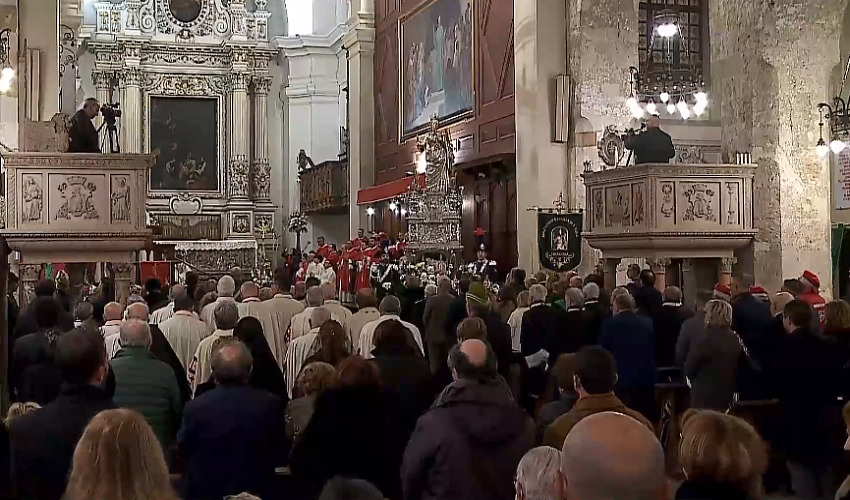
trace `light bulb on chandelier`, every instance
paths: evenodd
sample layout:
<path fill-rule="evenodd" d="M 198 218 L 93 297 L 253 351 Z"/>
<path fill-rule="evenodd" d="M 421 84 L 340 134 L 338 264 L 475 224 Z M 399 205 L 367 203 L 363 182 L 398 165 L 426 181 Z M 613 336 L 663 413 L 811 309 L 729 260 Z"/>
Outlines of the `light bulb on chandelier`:
<path fill-rule="evenodd" d="M 679 31 L 678 26 L 674 23 L 668 23 L 657 26 L 656 30 L 659 36 L 665 38 L 669 38 L 675 36 Z"/>
<path fill-rule="evenodd" d="M 667 92 L 665 91 L 660 94 L 660 98 L 661 102 L 666 104 L 670 99 L 670 94 Z"/>
<path fill-rule="evenodd" d="M 676 110 L 676 107 L 672 102 L 667 104 L 666 109 L 669 115 L 670 114 L 674 114 Z"/>
<path fill-rule="evenodd" d="M 656 105 L 653 100 L 651 100 L 647 103 L 646 108 L 646 112 L 650 114 L 651 115 L 656 115 L 658 114 L 658 110 Z"/>
<path fill-rule="evenodd" d="M 841 140 L 835 139 L 829 143 L 829 147 L 831 151 L 835 154 L 840 154 L 848 145 Z"/>
<path fill-rule="evenodd" d="M 394 212 L 396 211 L 397 207 L 397 205 L 395 201 L 391 201 L 389 205 L 389 209 Z"/>
<path fill-rule="evenodd" d="M 827 156 L 830 150 L 829 146 L 825 142 L 822 137 L 820 138 L 816 147 L 816 152 L 819 157 L 824 158 Z"/>

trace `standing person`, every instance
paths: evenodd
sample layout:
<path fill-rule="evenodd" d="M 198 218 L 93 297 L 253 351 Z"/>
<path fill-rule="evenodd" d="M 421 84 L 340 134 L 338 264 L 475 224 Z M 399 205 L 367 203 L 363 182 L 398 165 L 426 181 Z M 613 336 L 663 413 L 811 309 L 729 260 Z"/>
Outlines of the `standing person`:
<path fill-rule="evenodd" d="M 705 329 L 705 321 L 704 308 L 707 303 L 713 299 L 713 293 L 705 290 L 698 290 L 696 294 L 695 307 L 694 315 L 683 322 L 676 342 L 675 353 L 675 363 L 679 368 L 683 368 L 686 360 L 691 348 L 697 343 L 704 333 Z"/>
<path fill-rule="evenodd" d="M 339 323 L 331 319 L 323 323 L 319 329 L 318 334 L 316 352 L 306 359 L 303 364 L 305 366 L 315 362 L 324 362 L 336 367 L 343 361 L 352 354 L 350 344 L 343 328 Z"/>
<path fill-rule="evenodd" d="M 437 294 L 427 299 L 422 319 L 425 330 L 425 338 L 428 348 L 429 363 L 432 374 L 436 374 L 447 360 L 449 350 L 454 341 L 452 332 L 447 332 L 445 328 L 448 315 L 455 298 L 452 294 L 451 280 L 445 276 L 438 278 Z"/>
<path fill-rule="evenodd" d="M 55 298 L 56 290 L 55 284 L 52 280 L 42 279 L 37 282 L 34 291 L 36 298 L 44 297 L 52 299 L 55 305 L 57 319 L 56 321 L 58 330 L 63 332 L 68 331 L 74 328 L 74 317 L 60 305 L 59 301 Z M 20 338 L 26 334 L 33 333 L 39 329 L 35 307 L 35 301 L 33 301 L 19 315 L 14 334 L 16 338 Z"/>
<path fill-rule="evenodd" d="M 641 133 L 635 134 L 633 128 L 625 140 L 625 147 L 635 153 L 635 165 L 650 163 L 669 163 L 670 160 L 675 157 L 675 150 L 670 135 L 660 129 L 660 118 L 654 114 L 646 120 L 646 130 Z"/>
<path fill-rule="evenodd" d="M 380 313 L 377 307 L 378 304 L 372 289 L 366 288 L 357 291 L 355 300 L 358 310 L 350 317 L 346 323 L 346 330 L 354 351 L 359 351 L 361 331 L 366 324 L 376 320 L 380 317 Z M 360 352 L 354 352 L 356 355 Z"/>
<path fill-rule="evenodd" d="M 316 498 L 325 483 L 337 475 L 363 479 L 374 483 L 387 498 L 399 498 L 399 491 L 397 470 L 404 444 L 398 417 L 398 403 L 381 390 L 380 378 L 376 365 L 366 361 L 361 356 L 350 356 L 336 370 L 340 387 L 327 390 L 317 397 L 313 414 L 306 428 L 295 443 L 290 462 L 293 479 L 303 498 Z"/>
<path fill-rule="evenodd" d="M 565 326 L 565 312 L 558 307 L 547 304 L 546 300 L 548 292 L 545 286 L 538 284 L 529 288 L 531 303 L 530 309 L 523 314 L 521 330 L 521 354 L 526 357 L 535 355 L 546 349 L 553 338 L 560 336 Z M 530 363 L 523 382 L 524 386 L 523 394 L 525 398 L 524 406 L 528 411 L 533 409 L 537 398 L 543 394 L 547 381 L 547 372 L 545 363 L 534 365 Z"/>
<path fill-rule="evenodd" d="M 774 383 L 783 421 L 783 430 L 779 446 L 786 455 L 792 486 L 798 496 L 808 499 L 830 499 L 835 490 L 832 480 L 832 465 L 838 451 L 833 445 L 830 424 L 839 413 L 835 398 L 839 391 L 836 385 L 839 376 L 841 361 L 827 341 L 812 333 L 808 326 L 812 324 L 813 312 L 809 304 L 798 298 L 786 304 L 783 313 L 786 337 L 765 379 Z"/>
<path fill-rule="evenodd" d="M 185 286 L 178 284 L 173 284 L 168 291 L 169 300 L 168 304 L 158 309 L 152 310 L 150 319 L 150 323 L 158 325 L 170 318 L 175 314 L 175 302 L 177 297 L 188 294 Z M 194 296 L 191 294 L 190 298 Z"/>
<path fill-rule="evenodd" d="M 99 142 L 99 135 L 92 122 L 100 111 L 100 105 L 95 98 L 87 98 L 84 102 L 83 106 L 74 115 L 71 121 L 71 128 L 69 131 L 69 143 L 68 152 L 77 153 L 101 153 Z"/>
<path fill-rule="evenodd" d="M 469 291 L 466 295 L 468 317 L 482 319 L 486 326 L 487 340 L 496 355 L 499 373 L 506 379 L 510 381 L 510 369 L 514 359 L 511 345 L 510 330 L 499 314 L 490 309 L 484 284 L 476 281 L 471 284 Z"/>
<path fill-rule="evenodd" d="M 285 357 L 287 348 L 286 334 L 293 317 L 304 310 L 305 306 L 298 301 L 289 293 L 292 286 L 290 278 L 285 271 L 277 270 L 275 276 L 275 281 L 278 291 L 267 303 L 268 307 L 273 313 L 275 321 L 274 330 L 274 342 L 269 344 L 269 346 L 274 354 L 276 360 L 282 365 L 282 361 Z M 268 332 L 263 333 L 268 336 Z"/>
<path fill-rule="evenodd" d="M 561 499 L 563 492 L 563 476 L 560 471 L 561 454 L 559 450 L 549 447 L 541 446 L 528 451 L 521 460 L 516 471 L 516 498 L 521 500 L 528 499 Z"/>
<path fill-rule="evenodd" d="M 640 281 L 641 285 L 632 293 L 636 306 L 636 312 L 651 318 L 655 318 L 659 314 L 663 301 L 662 294 L 655 287 L 656 276 L 650 269 L 645 269 L 640 272 Z"/>
<path fill-rule="evenodd" d="M 134 319 L 142 321 L 149 324 L 151 339 L 150 351 L 157 359 L 170 366 L 174 372 L 174 376 L 181 393 L 184 402 L 191 398 L 192 392 L 189 384 L 186 370 L 183 367 L 182 363 L 173 350 L 162 332 L 157 325 L 151 325 L 148 323 L 149 315 L 147 305 L 143 302 L 130 304 L 127 308 L 127 319 Z"/>
<path fill-rule="evenodd" d="M 168 303 L 168 299 L 162 294 L 162 282 L 157 278 L 153 277 L 146 280 L 144 286 L 144 297 L 150 312 L 156 311 L 161 308 L 166 306 Z"/>
<path fill-rule="evenodd" d="M 558 390 L 559 396 L 557 400 L 547 403 L 541 407 L 536 419 L 537 433 L 537 442 L 542 442 L 546 428 L 558 418 L 572 409 L 579 397 L 576 391 L 574 381 L 576 361 L 576 353 L 560 355 L 554 365 L 552 371 Z"/>
<path fill-rule="evenodd" d="M 261 301 L 259 297 L 260 292 L 260 288 L 254 281 L 245 281 L 240 288 L 240 294 L 243 300 L 236 304 L 239 310 L 240 318 L 249 317 L 254 317 L 261 323 L 263 332 L 267 343 L 271 348 L 276 342 L 275 334 L 276 320 L 276 313 L 272 311 L 268 303 Z M 283 359 L 276 360 L 278 364 L 282 363 Z"/>
<path fill-rule="evenodd" d="M 108 359 L 112 359 L 120 348 L 120 326 L 123 320 L 124 310 L 120 303 L 114 302 L 108 302 L 103 309 L 103 316 L 106 322 L 98 329 L 103 337 L 107 352 Z"/>
<path fill-rule="evenodd" d="M 295 385 L 294 397 L 286 406 L 286 428 L 287 436 L 290 441 L 294 440 L 306 427 L 313 414 L 315 401 L 318 396 L 327 389 L 336 386 L 338 382 L 334 367 L 326 363 L 316 362 L 305 366 L 298 376 Z"/>
<path fill-rule="evenodd" d="M 521 342 L 522 320 L 524 313 L 529 309 L 530 303 L 530 292 L 527 290 L 522 290 L 517 297 L 517 308 L 511 314 L 507 322 L 511 332 L 511 336 L 512 350 L 515 352 L 521 352 Z"/>
<path fill-rule="evenodd" d="M 29 309 L 35 312 L 39 329 L 35 332 L 23 336 L 15 341 L 11 365 L 11 377 L 10 384 L 11 396 L 17 401 L 23 402 L 32 401 L 44 406 L 59 395 L 63 377 L 56 361 L 56 344 L 62 333 L 56 326 L 58 309 L 55 300 L 51 297 L 38 297 Z"/>
<path fill-rule="evenodd" d="M 48 405 L 39 410 L 22 416 L 12 421 L 8 429 L 11 437 L 13 483 L 18 499 L 60 500 L 65 489 L 75 447 L 90 419 L 101 411 L 115 408 L 109 396 L 101 387 L 105 384 L 108 371 L 108 363 L 102 338 L 98 333 L 80 328 L 60 336 L 56 345 L 56 361 L 62 373 L 63 385 L 60 395 Z"/>
<path fill-rule="evenodd" d="M 215 301 L 203 307 L 200 313 L 200 317 L 207 325 L 209 332 L 213 332 L 216 328 L 214 316 L 214 312 L 219 304 L 226 302 L 235 304 L 234 296 L 236 289 L 236 285 L 233 277 L 226 275 L 220 278 L 216 285 L 216 291 L 218 296 Z"/>
<path fill-rule="evenodd" d="M 560 332 L 552 338 L 546 348 L 551 359 L 557 360 L 560 355 L 566 353 L 573 353 L 577 351 L 582 347 L 584 339 L 582 334 L 583 306 L 583 302 L 584 298 L 581 289 L 571 287 L 566 290 L 564 298 L 564 303 L 565 311 L 561 316 L 563 319 L 563 324 Z"/>
<path fill-rule="evenodd" d="M 256 318 L 248 316 L 240 319 L 233 332 L 233 336 L 245 344 L 252 356 L 253 366 L 249 381 L 249 386 L 265 390 L 281 399 L 285 403 L 288 399 L 285 380 L 279 364 L 275 359 L 266 341 L 261 323 Z"/>
<path fill-rule="evenodd" d="M 214 342 L 219 339 L 233 336 L 233 332 L 239 320 L 239 312 L 235 302 L 226 301 L 215 306 L 214 319 L 217 328 L 211 335 L 200 342 L 194 354 L 188 373 L 188 377 L 193 393 L 203 383 L 207 382 L 211 375 L 211 356 Z"/>
<path fill-rule="evenodd" d="M 291 400 L 293 396 L 293 390 L 296 382 L 307 359 L 318 351 L 321 345 L 319 339 L 319 332 L 322 326 L 331 320 L 331 313 L 326 309 L 320 307 L 313 310 L 309 325 L 310 329 L 307 334 L 301 336 L 295 339 L 291 342 L 287 351 L 286 359 L 284 365 L 284 373 L 287 385 L 287 392 Z"/>
<path fill-rule="evenodd" d="M 733 298 L 731 302 L 733 311 L 732 328 L 749 348 L 760 343 L 771 320 L 770 305 L 756 298 L 750 290 L 753 284 L 752 277 L 745 275 L 733 277 L 731 288 Z"/>
<path fill-rule="evenodd" d="M 691 314 L 683 307 L 681 289 L 674 286 L 667 286 L 664 291 L 662 306 L 654 322 L 656 338 L 656 363 L 658 367 L 672 367 L 675 363 L 675 349 L 682 325 Z"/>
<path fill-rule="evenodd" d="M 599 345 L 612 353 L 617 365 L 619 378 L 615 390 L 618 397 L 628 406 L 640 412 L 651 421 L 655 419 L 656 414 L 655 403 L 655 385 L 656 375 L 654 331 L 651 319 L 635 313 L 635 302 L 631 295 L 618 295 L 613 301 L 613 317 L 604 323 L 602 332 L 599 339 Z"/>
<path fill-rule="evenodd" d="M 180 294 L 174 300 L 174 315 L 158 325 L 184 369 L 187 370 L 201 340 L 208 336 L 208 331 L 205 323 L 199 319 L 194 311 L 194 300 L 187 294 Z"/>
<path fill-rule="evenodd" d="M 449 363 L 455 381 L 446 387 L 429 410 L 419 420 L 405 451 L 401 467 L 402 485 L 405 500 L 466 499 L 508 500 L 514 497 L 513 476 L 522 456 L 534 445 L 534 423 L 515 402 L 508 388 L 498 377 L 495 355 L 485 342 L 473 338 L 453 347 L 449 356 Z"/>
<path fill-rule="evenodd" d="M 803 292 L 798 298 L 809 304 L 814 310 L 818 325 L 822 327 L 825 319 L 825 312 L 826 300 L 819 294 L 820 282 L 819 277 L 813 272 L 806 270 L 799 280 L 803 288 Z"/>
<path fill-rule="evenodd" d="M 378 319 L 364 325 L 360 335 L 359 353 L 365 359 L 370 359 L 373 357 L 371 353 L 374 346 L 374 337 L 375 331 L 379 324 L 385 321 L 392 320 L 400 321 L 412 334 L 420 350 L 424 354 L 424 350 L 422 342 L 421 334 L 416 326 L 408 322 L 401 320 L 400 316 L 401 310 L 401 305 L 399 299 L 391 294 L 382 299 L 379 308 L 381 315 Z"/>
<path fill-rule="evenodd" d="M 330 284 L 324 284 L 321 286 L 324 297 L 322 307 L 323 307 L 331 312 L 332 319 L 336 321 L 344 328 L 345 328 L 349 319 L 352 315 L 351 310 L 341 304 L 339 300 L 336 299 L 336 289 L 334 285 Z"/>
<path fill-rule="evenodd" d="M 178 437 L 178 458 L 184 472 L 186 487 L 184 498 L 188 500 L 218 499 L 243 492 L 249 492 L 264 498 L 274 498 L 275 468 L 284 462 L 288 451 L 285 435 L 284 405 L 280 399 L 266 391 L 248 386 L 253 363 L 250 351 L 242 342 L 232 338 L 221 341 L 225 344 L 217 350 L 211 361 L 216 388 L 203 394 L 186 405 L 183 424 Z M 222 304 L 218 309 L 220 318 L 225 309 L 230 309 L 231 304 Z"/>
<path fill-rule="evenodd" d="M 149 349 L 152 341 L 150 327 L 142 321 L 132 319 L 124 322 L 121 328 L 122 347 L 110 364 L 115 377 L 116 388 L 113 400 L 117 406 L 138 411 L 153 430 L 164 451 L 168 451 L 174 442 L 183 415 L 183 401 L 172 370 L 168 365 L 156 359 Z"/>
<path fill-rule="evenodd" d="M 290 342 L 308 333 L 311 330 L 310 323 L 314 310 L 322 306 L 324 302 L 324 293 L 319 285 L 307 289 L 306 298 L 306 308 L 301 312 L 293 316 L 291 322 L 286 339 Z"/>
<path fill-rule="evenodd" d="M 600 299 L 601 292 L 599 285 L 594 282 L 589 282 L 583 286 L 582 292 L 585 298 L 582 319 L 582 329 L 583 345 L 589 345 L 596 344 L 601 330 L 602 323 L 607 315 L 609 306 Z"/>
<path fill-rule="evenodd" d="M 154 433 L 141 415 L 131 409 L 105 410 L 95 416 L 87 426 L 74 452 L 69 484 L 63 496 L 64 500 L 128 499 L 150 499 L 175 500 L 179 498 L 172 488 L 165 458 Z"/>
<path fill-rule="evenodd" d="M 723 412 L 728 410 L 732 404 L 737 385 L 739 363 L 742 355 L 742 342 L 736 333 L 731 329 L 733 312 L 730 304 L 719 300 L 712 300 L 705 306 L 705 333 L 689 352 L 683 371 L 691 383 L 691 408 L 700 409 L 710 409 Z"/>

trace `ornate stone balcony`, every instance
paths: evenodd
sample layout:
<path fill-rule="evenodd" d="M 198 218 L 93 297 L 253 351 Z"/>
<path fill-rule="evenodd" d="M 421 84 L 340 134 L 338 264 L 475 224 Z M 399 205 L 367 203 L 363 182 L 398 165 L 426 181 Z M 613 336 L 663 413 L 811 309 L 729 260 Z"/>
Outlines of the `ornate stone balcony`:
<path fill-rule="evenodd" d="M 82 262 L 133 262 L 132 252 L 144 248 L 152 233 L 146 227 L 145 204 L 147 197 L 147 172 L 155 157 L 148 155 L 42 153 L 9 153 L 3 155 L 5 171 L 5 227 L 0 233 L 12 249 L 21 252 L 21 263 Z"/>
<path fill-rule="evenodd" d="M 732 258 L 735 249 L 745 246 L 751 241 L 756 233 L 753 227 L 753 177 L 756 165 L 686 164 L 646 164 L 584 173 L 588 205 L 584 237 L 592 247 L 602 250 L 605 258 L 643 257 L 650 258 Z"/>

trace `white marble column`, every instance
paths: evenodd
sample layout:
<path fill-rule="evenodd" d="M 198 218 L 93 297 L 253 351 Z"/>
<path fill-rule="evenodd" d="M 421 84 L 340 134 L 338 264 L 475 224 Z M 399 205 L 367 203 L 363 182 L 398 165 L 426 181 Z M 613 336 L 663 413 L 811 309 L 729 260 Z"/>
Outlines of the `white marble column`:
<path fill-rule="evenodd" d="M 113 73 L 108 71 L 94 70 L 92 73 L 92 80 L 95 87 L 95 97 L 100 104 L 108 102 L 110 96 L 110 92 L 112 88 Z M 103 121 L 102 115 L 98 114 L 93 121 L 95 127 L 100 129 L 99 138 L 99 144 L 103 145 L 106 137 L 106 131 L 105 127 L 101 128 Z"/>
<path fill-rule="evenodd" d="M 120 119 L 119 136 L 121 153 L 136 154 L 142 153 L 142 94 L 140 84 L 140 71 L 138 67 L 127 67 L 119 72 L 119 83 L 121 95 L 120 104 L 122 115 Z M 104 153 L 108 152 L 108 141 L 102 149 Z"/>
<path fill-rule="evenodd" d="M 228 152 L 229 150 L 227 194 L 229 204 L 250 204 L 249 197 L 249 168 L 248 163 L 250 128 L 250 114 L 247 83 L 249 78 L 248 73 L 240 72 L 235 72 L 230 74 L 230 88 L 228 97 L 229 111 Z"/>
<path fill-rule="evenodd" d="M 348 25 L 348 30 L 343 40 L 344 45 L 348 52 L 349 76 L 349 197 L 349 235 L 357 235 L 357 229 L 367 225 L 365 209 L 356 205 L 357 192 L 362 188 L 374 185 L 375 165 L 374 122 L 375 118 L 374 105 L 374 73 L 375 27 L 374 0 L 353 0 L 351 4 L 351 15 Z"/>
<path fill-rule="evenodd" d="M 271 76 L 255 76 L 253 80 L 254 98 L 254 141 L 252 170 L 253 180 L 253 200 L 258 204 L 270 205 L 271 168 L 269 164 L 268 145 L 268 95 L 271 84 Z"/>

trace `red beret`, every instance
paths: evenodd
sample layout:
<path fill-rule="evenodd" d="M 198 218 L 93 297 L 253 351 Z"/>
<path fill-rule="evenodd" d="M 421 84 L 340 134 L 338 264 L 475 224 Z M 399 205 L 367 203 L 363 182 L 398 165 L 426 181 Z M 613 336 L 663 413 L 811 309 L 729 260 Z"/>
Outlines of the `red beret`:
<path fill-rule="evenodd" d="M 808 284 L 815 288 L 820 288 L 820 281 L 818 276 L 814 273 L 808 270 L 803 272 L 801 279 L 809 283 Z"/>
<path fill-rule="evenodd" d="M 714 296 L 717 298 L 726 299 L 726 300 L 730 299 L 732 294 L 731 289 L 728 285 L 717 283 L 714 288 Z"/>

